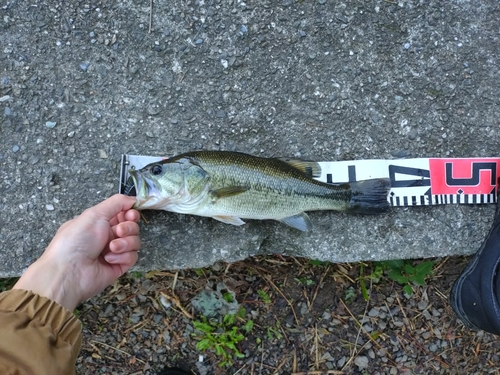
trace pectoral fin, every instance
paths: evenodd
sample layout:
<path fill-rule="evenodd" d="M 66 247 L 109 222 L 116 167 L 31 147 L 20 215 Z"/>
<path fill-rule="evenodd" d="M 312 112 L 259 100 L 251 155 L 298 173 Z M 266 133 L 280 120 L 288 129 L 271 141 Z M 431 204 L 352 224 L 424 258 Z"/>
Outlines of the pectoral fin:
<path fill-rule="evenodd" d="M 245 224 L 245 222 L 238 217 L 234 216 L 225 216 L 219 215 L 221 216 L 213 216 L 213 218 L 224 223 L 233 225 L 240 226 Z"/>
<path fill-rule="evenodd" d="M 302 213 L 292 216 L 281 219 L 280 221 L 285 224 L 299 230 L 304 231 L 311 231 L 313 227 L 313 225 L 310 219 L 306 213 L 302 212 Z"/>
<path fill-rule="evenodd" d="M 321 168 L 318 162 L 310 161 L 306 161 L 298 159 L 286 158 L 277 158 L 286 163 L 299 170 L 307 176 L 311 178 L 317 177 L 321 177 Z"/>
<path fill-rule="evenodd" d="M 244 192 L 250 189 L 249 188 L 248 186 L 228 186 L 230 187 L 219 188 L 221 189 L 213 190 L 211 193 L 216 199 L 228 197 L 236 195 Z"/>

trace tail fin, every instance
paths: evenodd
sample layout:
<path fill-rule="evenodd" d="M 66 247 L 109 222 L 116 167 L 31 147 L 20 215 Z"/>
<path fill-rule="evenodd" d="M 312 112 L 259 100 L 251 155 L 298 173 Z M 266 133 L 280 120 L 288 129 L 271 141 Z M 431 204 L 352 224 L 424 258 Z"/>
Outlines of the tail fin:
<path fill-rule="evenodd" d="M 378 179 L 372 179 L 353 182 L 349 183 L 352 192 L 349 209 L 346 211 L 350 213 L 367 214 L 377 214 L 389 211 L 390 206 L 387 198 L 391 187 L 389 178 L 380 178 Z"/>

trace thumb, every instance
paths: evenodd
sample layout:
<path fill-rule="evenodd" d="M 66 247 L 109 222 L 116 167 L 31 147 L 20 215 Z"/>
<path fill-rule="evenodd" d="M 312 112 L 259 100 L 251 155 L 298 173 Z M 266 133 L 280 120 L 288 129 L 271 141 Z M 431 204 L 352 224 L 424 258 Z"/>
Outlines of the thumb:
<path fill-rule="evenodd" d="M 136 198 L 120 194 L 115 194 L 115 195 L 88 209 L 85 211 L 89 214 L 98 216 L 103 217 L 108 221 L 113 218 L 121 212 L 131 209 L 135 202 L 136 202 Z"/>

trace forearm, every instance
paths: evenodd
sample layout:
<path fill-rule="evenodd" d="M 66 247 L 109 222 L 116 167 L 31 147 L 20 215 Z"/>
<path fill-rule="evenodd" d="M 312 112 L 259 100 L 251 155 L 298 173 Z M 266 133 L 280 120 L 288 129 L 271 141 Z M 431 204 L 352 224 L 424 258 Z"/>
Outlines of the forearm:
<path fill-rule="evenodd" d="M 81 347 L 81 323 L 74 317 L 72 313 L 53 301 L 28 291 L 20 290 L 13 290 L 0 294 L 0 348 L 0 374 L 34 374 L 38 375 L 61 374 L 74 374 L 76 358 Z"/>
<path fill-rule="evenodd" d="M 80 302 L 76 296 L 76 291 L 67 286 L 72 278 L 76 280 L 75 270 L 65 269 L 57 269 L 57 263 L 53 262 L 48 262 L 44 260 L 44 255 L 30 266 L 14 286 L 13 289 L 18 289 L 30 291 L 41 296 L 49 299 L 59 304 L 69 311 L 72 312 Z"/>

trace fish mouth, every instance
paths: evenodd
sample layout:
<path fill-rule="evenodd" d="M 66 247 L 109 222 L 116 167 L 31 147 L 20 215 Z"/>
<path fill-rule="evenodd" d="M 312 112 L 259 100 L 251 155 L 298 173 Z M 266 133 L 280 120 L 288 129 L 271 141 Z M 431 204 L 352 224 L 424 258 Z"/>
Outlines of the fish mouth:
<path fill-rule="evenodd" d="M 128 196 L 137 196 L 137 191 L 135 181 L 133 177 L 131 176 L 130 175 L 126 182 L 124 189 L 124 194 Z"/>
<path fill-rule="evenodd" d="M 135 196 L 139 200 L 141 194 L 147 195 L 148 193 L 149 187 L 147 183 L 140 173 L 136 169 L 132 169 L 128 171 L 130 175 L 126 182 L 124 190 L 124 194 L 128 196 Z"/>
<path fill-rule="evenodd" d="M 151 200 L 155 201 L 155 189 L 154 184 L 142 175 L 140 171 L 133 169 L 129 170 L 130 177 L 127 180 L 124 190 L 124 194 L 130 196 L 136 197 L 136 202 L 132 208 L 138 209 L 142 209 L 151 208 Z"/>

